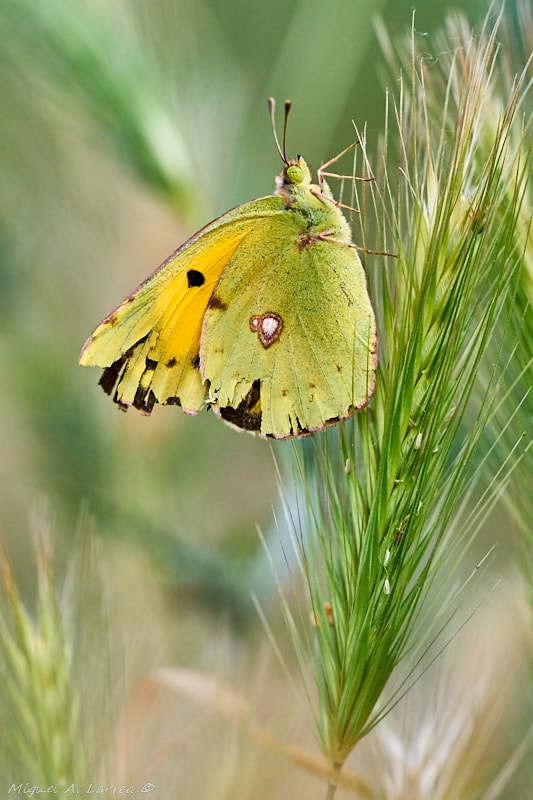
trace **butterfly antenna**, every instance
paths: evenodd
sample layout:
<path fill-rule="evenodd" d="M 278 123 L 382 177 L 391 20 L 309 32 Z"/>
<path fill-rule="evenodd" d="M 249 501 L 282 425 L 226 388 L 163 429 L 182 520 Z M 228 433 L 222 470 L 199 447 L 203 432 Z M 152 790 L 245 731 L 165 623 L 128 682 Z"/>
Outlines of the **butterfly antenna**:
<path fill-rule="evenodd" d="M 287 165 L 288 162 L 285 153 L 285 136 L 287 124 L 287 119 L 291 104 L 290 101 L 286 101 L 285 108 L 285 118 L 283 142 L 283 150 L 281 148 L 277 134 L 275 122 L 275 98 L 269 98 L 268 103 L 271 119 L 272 128 L 275 141 L 280 156 L 285 164 Z"/>
<path fill-rule="evenodd" d="M 285 103 L 284 127 L 283 132 L 283 154 L 285 163 L 287 163 L 286 152 L 286 136 L 288 123 L 288 119 L 292 104 L 290 100 L 286 100 Z"/>

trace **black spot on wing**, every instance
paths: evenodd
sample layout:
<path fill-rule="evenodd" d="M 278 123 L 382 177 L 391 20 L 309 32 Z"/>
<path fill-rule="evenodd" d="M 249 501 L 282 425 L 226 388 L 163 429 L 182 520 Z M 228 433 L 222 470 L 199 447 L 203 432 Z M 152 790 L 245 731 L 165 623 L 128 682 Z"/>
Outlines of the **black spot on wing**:
<path fill-rule="evenodd" d="M 200 365 L 200 355 L 198 354 L 191 359 L 191 364 L 194 369 L 199 369 Z"/>
<path fill-rule="evenodd" d="M 199 271 L 194 269 L 190 269 L 187 273 L 187 282 L 189 288 L 202 286 L 205 281 L 205 276 Z"/>
<path fill-rule="evenodd" d="M 227 303 L 226 303 L 219 297 L 215 294 L 213 294 L 210 299 L 207 308 L 224 311 L 228 308 Z"/>
<path fill-rule="evenodd" d="M 144 413 L 148 415 L 150 414 L 157 400 L 152 390 L 142 387 L 140 384 L 136 391 L 133 403 L 133 406 Z"/>
<path fill-rule="evenodd" d="M 143 337 L 124 354 L 111 365 L 103 370 L 99 383 L 105 393 L 111 395 L 116 386 L 118 385 L 130 359 L 137 348 L 145 342 L 149 334 Z M 149 388 L 150 378 L 149 381 L 144 380 L 146 375 L 156 370 L 158 362 L 152 359 L 146 358 L 145 361 L 146 366 L 133 402 L 133 406 L 148 415 L 157 401 L 154 394 Z M 123 402 L 115 390 L 113 401 L 118 405 L 121 410 L 127 410 L 128 404 Z"/>
<path fill-rule="evenodd" d="M 147 334 L 141 338 L 125 353 L 111 365 L 105 368 L 99 381 L 99 384 L 106 394 L 110 395 L 121 376 L 124 368 L 131 357 L 134 351 L 137 347 L 145 342 L 150 334 Z M 120 404 L 123 408 L 125 404 L 121 403 L 117 400 L 114 401 Z"/>
<path fill-rule="evenodd" d="M 175 358 L 171 357 L 166 363 L 165 366 L 170 369 L 174 367 L 175 366 L 177 362 Z"/>
<path fill-rule="evenodd" d="M 143 337 L 125 353 L 111 365 L 105 368 L 99 381 L 99 384 L 106 394 L 110 395 L 121 377 L 124 368 L 131 357 L 135 349 L 140 345 L 145 342 L 149 335 L 148 334 Z M 117 400 L 114 401 L 120 404 L 123 408 L 125 404 L 121 403 Z"/>
<path fill-rule="evenodd" d="M 127 356 L 122 356 L 109 367 L 105 368 L 99 381 L 99 384 L 107 395 L 111 395 L 115 386 L 117 383 L 122 373 L 124 365 L 128 361 Z"/>
<path fill-rule="evenodd" d="M 244 430 L 251 431 L 259 431 L 261 426 L 260 380 L 255 380 L 248 393 L 239 404 L 237 409 L 229 406 L 220 408 L 220 416 L 228 422 Z"/>

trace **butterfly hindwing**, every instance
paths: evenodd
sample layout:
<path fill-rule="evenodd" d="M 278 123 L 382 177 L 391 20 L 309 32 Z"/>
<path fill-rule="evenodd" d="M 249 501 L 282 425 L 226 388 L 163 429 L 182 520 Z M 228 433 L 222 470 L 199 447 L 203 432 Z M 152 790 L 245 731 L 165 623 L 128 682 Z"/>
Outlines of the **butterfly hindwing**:
<path fill-rule="evenodd" d="M 297 219 L 292 225 L 287 218 L 268 221 L 268 238 L 259 223 L 245 240 L 224 272 L 206 311 L 201 344 L 202 373 L 210 387 L 210 402 L 222 417 L 240 427 L 279 439 L 317 430 L 348 416 L 365 404 L 373 389 L 376 346 L 375 322 L 362 267 L 353 247 L 326 239 L 304 239 Z"/>

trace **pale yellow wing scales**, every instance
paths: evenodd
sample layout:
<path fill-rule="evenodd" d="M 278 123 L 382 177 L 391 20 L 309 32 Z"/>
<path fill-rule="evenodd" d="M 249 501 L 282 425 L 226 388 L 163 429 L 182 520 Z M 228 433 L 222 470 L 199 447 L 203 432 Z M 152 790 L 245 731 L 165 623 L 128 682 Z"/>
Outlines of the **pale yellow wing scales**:
<path fill-rule="evenodd" d="M 200 335 L 206 307 L 222 272 L 248 231 L 248 225 L 236 222 L 209 232 L 209 246 L 198 240 L 172 257 L 99 325 L 84 347 L 80 359 L 81 365 L 94 365 L 106 368 L 101 385 L 115 388 L 115 400 L 122 405 L 135 405 L 148 412 L 154 402 L 178 402 L 188 411 L 194 412 L 203 408 L 206 392 L 199 370 Z"/>
<path fill-rule="evenodd" d="M 207 309 L 202 339 L 203 375 L 210 384 L 210 400 L 215 410 L 230 422 L 265 435 L 282 438 L 316 430 L 350 415 L 367 401 L 373 390 L 376 349 L 375 321 L 360 260 L 352 247 L 326 239 L 303 240 L 298 224 L 292 226 L 289 219 L 270 220 L 268 241 L 262 234 L 260 226 L 250 234 L 242 250 L 237 251 L 215 290 L 219 302 Z M 243 293 L 242 287 L 254 287 Z"/>

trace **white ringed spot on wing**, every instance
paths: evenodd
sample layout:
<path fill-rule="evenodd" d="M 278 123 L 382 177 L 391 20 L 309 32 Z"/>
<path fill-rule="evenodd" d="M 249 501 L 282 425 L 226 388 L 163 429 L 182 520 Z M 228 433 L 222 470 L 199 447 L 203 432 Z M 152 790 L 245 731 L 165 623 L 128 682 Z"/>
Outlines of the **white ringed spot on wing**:
<path fill-rule="evenodd" d="M 250 327 L 251 331 L 258 334 L 261 343 L 265 349 L 269 347 L 278 340 L 283 329 L 283 320 L 279 315 L 273 312 L 268 312 L 261 315 L 255 315 L 250 318 Z"/>

